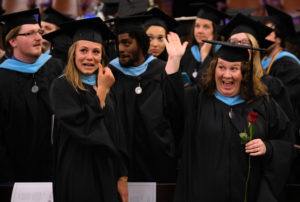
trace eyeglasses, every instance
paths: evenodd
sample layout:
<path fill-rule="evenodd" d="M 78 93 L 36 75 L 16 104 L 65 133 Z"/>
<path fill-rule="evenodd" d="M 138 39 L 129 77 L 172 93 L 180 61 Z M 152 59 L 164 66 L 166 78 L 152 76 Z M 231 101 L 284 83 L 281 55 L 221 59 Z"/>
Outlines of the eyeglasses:
<path fill-rule="evenodd" d="M 37 34 L 42 35 L 44 34 L 44 30 L 40 29 L 37 31 L 29 31 L 31 32 L 17 34 L 16 36 L 23 36 L 32 38 L 37 35 Z"/>
<path fill-rule="evenodd" d="M 248 39 L 236 40 L 238 39 L 230 39 L 229 42 L 234 44 L 248 46 L 252 46 L 251 41 Z"/>

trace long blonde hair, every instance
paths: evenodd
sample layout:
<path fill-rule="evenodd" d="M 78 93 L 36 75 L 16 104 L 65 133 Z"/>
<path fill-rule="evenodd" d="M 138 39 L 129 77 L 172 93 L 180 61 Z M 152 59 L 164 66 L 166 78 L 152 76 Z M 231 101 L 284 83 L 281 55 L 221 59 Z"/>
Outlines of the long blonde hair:
<path fill-rule="evenodd" d="M 81 73 L 78 69 L 75 63 L 75 53 L 77 45 L 77 42 L 74 42 L 70 47 L 68 53 L 68 62 L 64 70 L 64 73 L 67 80 L 73 87 L 76 91 L 77 92 L 80 90 L 84 91 L 88 91 L 87 90 L 84 86 L 81 79 Z M 104 47 L 102 44 L 102 58 L 104 58 L 106 57 Z M 101 60 L 101 62 L 104 67 L 104 60 Z"/>

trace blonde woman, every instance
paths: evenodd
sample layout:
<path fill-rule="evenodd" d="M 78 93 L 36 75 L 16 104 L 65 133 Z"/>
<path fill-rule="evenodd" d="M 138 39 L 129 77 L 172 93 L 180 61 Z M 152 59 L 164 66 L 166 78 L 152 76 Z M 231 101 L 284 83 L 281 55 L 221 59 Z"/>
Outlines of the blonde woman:
<path fill-rule="evenodd" d="M 105 56 L 104 47 L 104 42 L 114 36 L 99 18 L 91 18 L 63 24 L 63 32 L 70 35 L 73 39 L 73 43 L 69 49 L 69 55 L 68 62 L 64 70 L 64 74 L 54 81 L 50 93 L 51 103 L 55 117 L 54 141 L 55 153 L 54 164 L 55 162 L 53 187 L 54 193 L 54 200 L 58 202 L 117 202 L 121 196 L 123 202 L 128 201 L 127 180 L 127 170 L 125 164 L 126 152 L 123 146 L 122 135 L 113 101 L 109 97 L 110 88 L 114 82 L 114 77 L 111 72 L 102 62 Z"/>

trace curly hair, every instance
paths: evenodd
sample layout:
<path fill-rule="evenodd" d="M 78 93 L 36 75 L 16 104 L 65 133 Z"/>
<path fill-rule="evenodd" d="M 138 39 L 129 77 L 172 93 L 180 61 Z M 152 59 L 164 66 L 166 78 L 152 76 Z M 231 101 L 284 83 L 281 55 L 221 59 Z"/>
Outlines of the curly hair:
<path fill-rule="evenodd" d="M 253 97 L 250 97 L 249 92 L 250 62 L 248 61 L 246 62 L 241 62 L 241 67 L 242 79 L 240 87 L 240 94 L 241 98 L 245 100 L 248 104 L 249 103 L 253 101 L 262 96 L 268 96 L 267 87 L 262 83 L 261 78 L 258 74 L 256 74 L 254 70 L 253 77 Z M 213 96 L 215 92 L 216 88 L 215 73 L 216 67 L 218 63 L 218 58 L 214 57 L 210 64 L 209 68 L 206 71 L 203 75 L 201 82 L 203 88 L 209 95 Z M 254 66 L 253 69 L 255 69 Z"/>

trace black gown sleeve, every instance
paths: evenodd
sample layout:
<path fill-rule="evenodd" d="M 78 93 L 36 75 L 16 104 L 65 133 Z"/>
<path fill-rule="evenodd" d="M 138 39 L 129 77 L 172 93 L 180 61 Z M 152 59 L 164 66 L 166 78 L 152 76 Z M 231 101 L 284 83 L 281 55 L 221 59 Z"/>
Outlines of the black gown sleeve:
<path fill-rule="evenodd" d="M 183 122 L 184 113 L 183 115 L 184 101 L 184 93 L 183 82 L 180 71 L 170 75 L 164 75 L 163 84 L 164 99 L 165 113 L 168 118 L 169 118 L 171 125 L 172 129 L 174 133 L 176 152 L 178 156 L 178 147 L 180 142 L 182 138 L 183 130 L 183 126 L 184 120 Z"/>
<path fill-rule="evenodd" d="M 260 187 L 257 200 L 259 202 L 268 201 L 272 202 L 277 200 L 287 182 L 288 176 L 290 172 L 292 162 L 295 156 L 293 146 L 294 140 L 293 129 L 289 120 L 286 115 L 283 111 L 275 101 L 271 99 L 267 106 L 269 110 L 267 110 L 269 122 L 269 136 L 267 141 L 272 150 L 272 156 L 264 161 L 264 171 L 263 176 L 261 180 Z"/>
<path fill-rule="evenodd" d="M 113 141 L 105 124 L 105 117 L 106 105 L 103 110 L 100 107 L 100 103 L 97 99 L 98 105 L 95 110 L 90 104 L 85 102 L 79 93 L 83 93 L 82 91 L 76 92 L 70 84 L 62 77 L 54 81 L 51 87 L 50 92 L 50 100 L 53 111 L 56 119 L 61 127 L 70 135 L 76 140 L 82 144 L 94 146 L 101 146 L 109 148 L 109 150 L 116 153 L 116 149 L 114 145 Z"/>
<path fill-rule="evenodd" d="M 9 87 L 5 85 L 7 83 L 3 82 L 5 83 L 0 82 L 1 86 L 0 99 L 0 146 L 0 160 L 1 164 L 0 169 L 0 182 L 4 182 L 10 179 L 14 176 L 13 171 L 13 167 L 8 151 L 6 144 L 5 134 L 8 132 L 6 130 L 7 126 L 7 119 L 9 116 L 9 106 L 11 101 L 10 100 L 10 94 L 6 93 L 9 88 Z"/>

